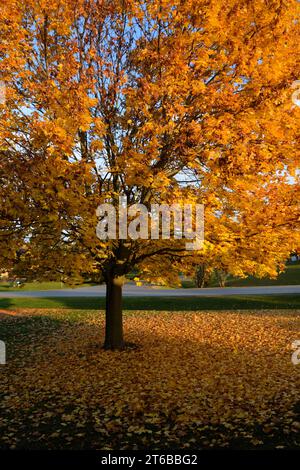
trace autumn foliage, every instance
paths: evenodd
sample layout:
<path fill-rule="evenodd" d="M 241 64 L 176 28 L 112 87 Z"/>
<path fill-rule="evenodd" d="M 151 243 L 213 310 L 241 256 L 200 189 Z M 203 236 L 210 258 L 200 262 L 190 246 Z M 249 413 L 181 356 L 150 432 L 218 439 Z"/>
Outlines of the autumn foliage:
<path fill-rule="evenodd" d="M 207 448 L 294 448 L 300 445 L 299 437 L 300 421 L 299 394 L 300 380 L 298 367 L 291 363 L 291 345 L 300 329 L 299 311 L 290 311 L 182 312 L 127 312 L 125 322 L 126 337 L 133 343 L 140 342 L 140 348 L 117 352 L 104 352 L 100 347 L 99 329 L 104 333 L 104 315 L 94 311 L 42 310 L 22 310 L 0 324 L 1 334 L 10 344 L 8 362 L 0 383 L 1 401 L 0 448 L 67 449 L 111 449 L 118 450 L 182 448 L 198 449 Z"/>
<path fill-rule="evenodd" d="M 100 273 L 108 286 L 106 347 L 122 348 L 121 289 L 124 275 L 137 265 L 143 278 L 175 282 L 178 271 L 189 272 L 192 266 L 207 258 L 226 265 L 233 274 L 276 275 L 290 251 L 299 245 L 298 221 L 299 217 L 299 139 L 300 109 L 292 103 L 292 83 L 300 77 L 299 48 L 299 2 L 274 0 L 172 0 L 117 1 L 101 0 L 9 0 L 0 6 L 0 78 L 6 88 L 6 102 L 0 105 L 0 215 L 0 259 L 5 268 L 23 271 L 35 278 L 47 277 L 68 280 L 86 273 Z M 187 256 L 181 240 L 121 240 L 102 242 L 95 235 L 97 205 L 108 200 L 116 205 L 120 195 L 127 195 L 130 204 L 198 202 L 205 204 L 205 246 L 201 252 Z"/>

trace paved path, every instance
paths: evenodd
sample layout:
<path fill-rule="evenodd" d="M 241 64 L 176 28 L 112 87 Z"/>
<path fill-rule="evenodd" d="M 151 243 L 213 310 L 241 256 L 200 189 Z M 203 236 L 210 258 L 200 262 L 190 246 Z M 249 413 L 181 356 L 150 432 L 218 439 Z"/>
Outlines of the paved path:
<path fill-rule="evenodd" d="M 213 297 L 217 296 L 238 295 L 263 295 L 286 294 L 300 294 L 300 285 L 283 286 L 238 287 L 216 288 L 205 288 L 201 289 L 195 288 L 162 289 L 144 286 L 139 287 L 128 283 L 124 288 L 124 296 L 140 297 L 154 297 L 177 296 L 209 296 Z M 67 289 L 40 291 L 28 291 L 0 292 L 0 298 L 33 297 L 101 297 L 105 296 L 105 285 L 100 286 L 86 287 L 74 289 Z"/>

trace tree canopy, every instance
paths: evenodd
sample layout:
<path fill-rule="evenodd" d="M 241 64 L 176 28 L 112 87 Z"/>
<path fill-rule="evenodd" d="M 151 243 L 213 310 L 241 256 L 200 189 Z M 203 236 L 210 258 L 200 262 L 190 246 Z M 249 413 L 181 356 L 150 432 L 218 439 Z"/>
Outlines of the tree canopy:
<path fill-rule="evenodd" d="M 52 0 L 10 0 L 0 7 L 0 78 L 6 89 L 6 100 L 0 107 L 0 199 L 0 261 L 8 269 L 21 269 L 35 277 L 71 279 L 84 273 L 100 273 L 111 288 L 107 313 L 111 318 L 121 306 L 113 286 L 122 284 L 122 277 L 138 264 L 144 279 L 175 280 L 179 270 L 188 272 L 192 266 L 206 258 L 221 260 L 233 274 L 274 275 L 291 250 L 299 244 L 299 150 L 300 108 L 292 103 L 293 83 L 300 77 L 299 2 L 279 0 L 172 0 Z M 98 240 L 95 231 L 97 223 L 96 209 L 99 204 L 109 201 L 117 207 L 120 195 L 127 196 L 128 204 L 200 203 L 205 205 L 205 243 L 201 252 L 187 253 L 182 240 Z"/>

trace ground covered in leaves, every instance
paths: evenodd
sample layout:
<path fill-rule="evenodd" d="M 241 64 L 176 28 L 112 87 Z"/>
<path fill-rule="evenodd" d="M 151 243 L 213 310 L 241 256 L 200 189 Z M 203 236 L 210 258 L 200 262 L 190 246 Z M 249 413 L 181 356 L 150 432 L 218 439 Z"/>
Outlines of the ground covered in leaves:
<path fill-rule="evenodd" d="M 125 312 L 125 331 L 127 341 L 138 344 L 140 348 L 119 352 L 107 352 L 100 348 L 103 337 L 104 315 L 95 311 L 49 310 L 28 310 L 16 311 L 14 316 L 3 312 L 0 319 L 0 339 L 7 342 L 7 364 L 0 366 L 1 381 L 0 386 L 1 399 L 0 448 L 71 449 L 109 449 L 216 448 L 220 447 L 241 448 L 300 448 L 300 366 L 291 363 L 291 343 L 300 338 L 300 311 L 175 312 Z"/>

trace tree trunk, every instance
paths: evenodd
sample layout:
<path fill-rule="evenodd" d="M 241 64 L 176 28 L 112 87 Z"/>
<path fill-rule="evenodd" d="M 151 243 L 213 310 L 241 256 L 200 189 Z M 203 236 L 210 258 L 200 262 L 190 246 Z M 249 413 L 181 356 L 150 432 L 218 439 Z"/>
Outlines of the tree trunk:
<path fill-rule="evenodd" d="M 225 271 L 221 270 L 217 270 L 216 273 L 216 274 L 218 281 L 220 287 L 225 288 L 226 284 L 226 280 L 228 275 L 227 274 Z"/>
<path fill-rule="evenodd" d="M 123 332 L 122 309 L 122 297 L 123 277 L 109 277 L 106 282 L 106 314 L 105 337 L 104 348 L 110 350 L 118 350 L 124 348 Z"/>
<path fill-rule="evenodd" d="M 202 264 L 201 264 L 197 267 L 195 280 L 196 282 L 196 286 L 199 288 L 203 288 L 205 284 L 206 271 L 206 267 L 204 263 Z"/>

